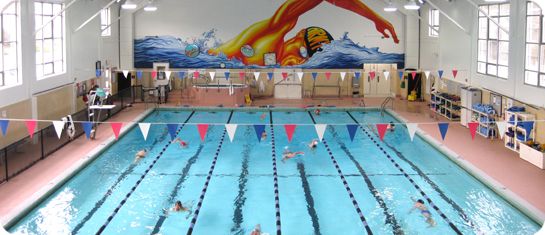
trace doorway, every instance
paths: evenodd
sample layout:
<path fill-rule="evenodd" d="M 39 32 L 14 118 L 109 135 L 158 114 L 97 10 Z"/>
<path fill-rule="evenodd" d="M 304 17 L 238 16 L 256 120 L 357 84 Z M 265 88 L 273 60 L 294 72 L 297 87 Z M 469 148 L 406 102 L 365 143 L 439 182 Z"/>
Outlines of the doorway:
<path fill-rule="evenodd" d="M 421 94 L 422 90 L 421 88 L 422 86 L 422 74 L 421 72 L 417 72 L 415 78 L 413 78 L 411 73 L 415 71 L 417 71 L 413 69 L 406 69 L 407 79 L 408 84 L 407 85 L 408 90 L 407 91 L 408 95 L 410 95 L 412 91 L 415 91 L 416 93 L 416 98 L 417 100 L 421 100 L 422 96 Z"/>
<path fill-rule="evenodd" d="M 124 75 L 122 72 L 118 72 L 116 75 L 118 84 L 118 92 L 120 92 L 127 89 L 131 87 L 131 80 L 132 74 L 130 73 L 129 72 L 126 79 Z"/>
<path fill-rule="evenodd" d="M 392 95 L 391 88 L 392 79 L 384 77 L 384 71 L 389 71 L 391 75 L 397 68 L 397 64 L 364 64 L 364 76 L 362 77 L 363 89 L 364 96 L 373 97 L 388 97 Z M 371 76 L 371 72 L 373 72 L 375 76 Z"/>

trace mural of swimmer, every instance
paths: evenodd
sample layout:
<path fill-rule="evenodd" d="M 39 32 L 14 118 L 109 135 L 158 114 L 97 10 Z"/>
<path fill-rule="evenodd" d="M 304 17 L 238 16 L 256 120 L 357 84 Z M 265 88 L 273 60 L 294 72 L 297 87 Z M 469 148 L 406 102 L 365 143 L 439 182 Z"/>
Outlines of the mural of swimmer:
<path fill-rule="evenodd" d="M 207 54 L 214 55 L 218 55 L 222 52 L 229 59 L 235 58 L 243 63 L 247 65 L 257 65 L 262 66 L 266 64 L 264 54 L 272 52 L 276 54 L 276 62 L 282 66 L 295 66 L 303 64 L 317 52 L 322 50 L 323 45 L 331 42 L 334 38 L 324 28 L 314 26 L 302 29 L 292 38 L 284 41 L 285 36 L 294 29 L 300 16 L 316 7 L 323 2 L 327 2 L 336 6 L 353 12 L 372 21 L 375 25 L 376 30 L 383 35 L 384 38 L 392 38 L 393 42 L 397 44 L 399 40 L 392 24 L 383 18 L 359 0 L 286 0 L 276 11 L 273 16 L 265 20 L 255 23 L 242 31 L 239 35 L 218 47 L 209 49 Z"/>

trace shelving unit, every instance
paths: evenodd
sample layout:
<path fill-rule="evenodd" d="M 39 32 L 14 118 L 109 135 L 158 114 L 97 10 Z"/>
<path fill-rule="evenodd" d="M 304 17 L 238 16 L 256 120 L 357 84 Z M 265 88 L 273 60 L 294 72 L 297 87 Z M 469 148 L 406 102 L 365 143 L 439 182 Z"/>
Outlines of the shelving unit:
<path fill-rule="evenodd" d="M 444 117 L 450 120 L 455 121 L 460 120 L 461 110 L 460 102 L 459 100 L 455 101 L 442 96 L 438 93 L 435 92 L 431 94 L 431 102 L 430 106 L 431 110 Z"/>
<path fill-rule="evenodd" d="M 525 142 L 530 139 L 534 139 L 534 132 L 535 126 L 529 132 L 521 126 L 526 122 L 535 120 L 535 115 L 528 113 L 519 112 L 515 112 L 505 111 L 505 120 L 507 123 L 506 133 L 504 139 L 505 147 L 519 153 L 521 142 Z"/>
<path fill-rule="evenodd" d="M 471 117 L 471 121 L 479 123 L 479 125 L 477 129 L 477 133 L 482 136 L 486 138 L 492 138 L 496 136 L 495 118 L 494 115 L 486 113 L 473 109 L 471 109 L 472 114 Z"/>

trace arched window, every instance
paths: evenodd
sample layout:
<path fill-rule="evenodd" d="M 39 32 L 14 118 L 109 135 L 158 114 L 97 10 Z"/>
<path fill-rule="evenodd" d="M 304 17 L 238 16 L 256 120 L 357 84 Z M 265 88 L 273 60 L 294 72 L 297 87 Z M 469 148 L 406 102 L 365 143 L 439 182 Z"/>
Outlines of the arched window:
<path fill-rule="evenodd" d="M 544 19 L 542 9 L 540 5 L 534 1 L 527 1 L 526 26 L 526 42 L 525 65 L 525 84 L 541 87 L 545 87 L 545 37 L 543 29 Z"/>
<path fill-rule="evenodd" d="M 0 1 L 0 26 L 1 30 L 0 35 L 0 88 L 10 86 L 16 85 L 20 83 L 18 73 L 18 57 L 19 53 L 18 44 L 18 15 L 18 1 Z"/>

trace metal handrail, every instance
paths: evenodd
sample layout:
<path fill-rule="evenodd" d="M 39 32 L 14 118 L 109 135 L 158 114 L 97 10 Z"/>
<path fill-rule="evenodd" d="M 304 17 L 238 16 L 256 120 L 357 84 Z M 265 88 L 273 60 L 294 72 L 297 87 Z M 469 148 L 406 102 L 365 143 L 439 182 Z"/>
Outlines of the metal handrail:
<path fill-rule="evenodd" d="M 390 97 L 384 98 L 386 99 L 382 102 L 381 107 L 381 116 L 384 116 L 384 112 L 387 105 L 391 102 L 391 106 L 392 110 L 394 109 L 394 105 L 393 100 L 394 102 L 394 97 L 388 96 Z"/>

